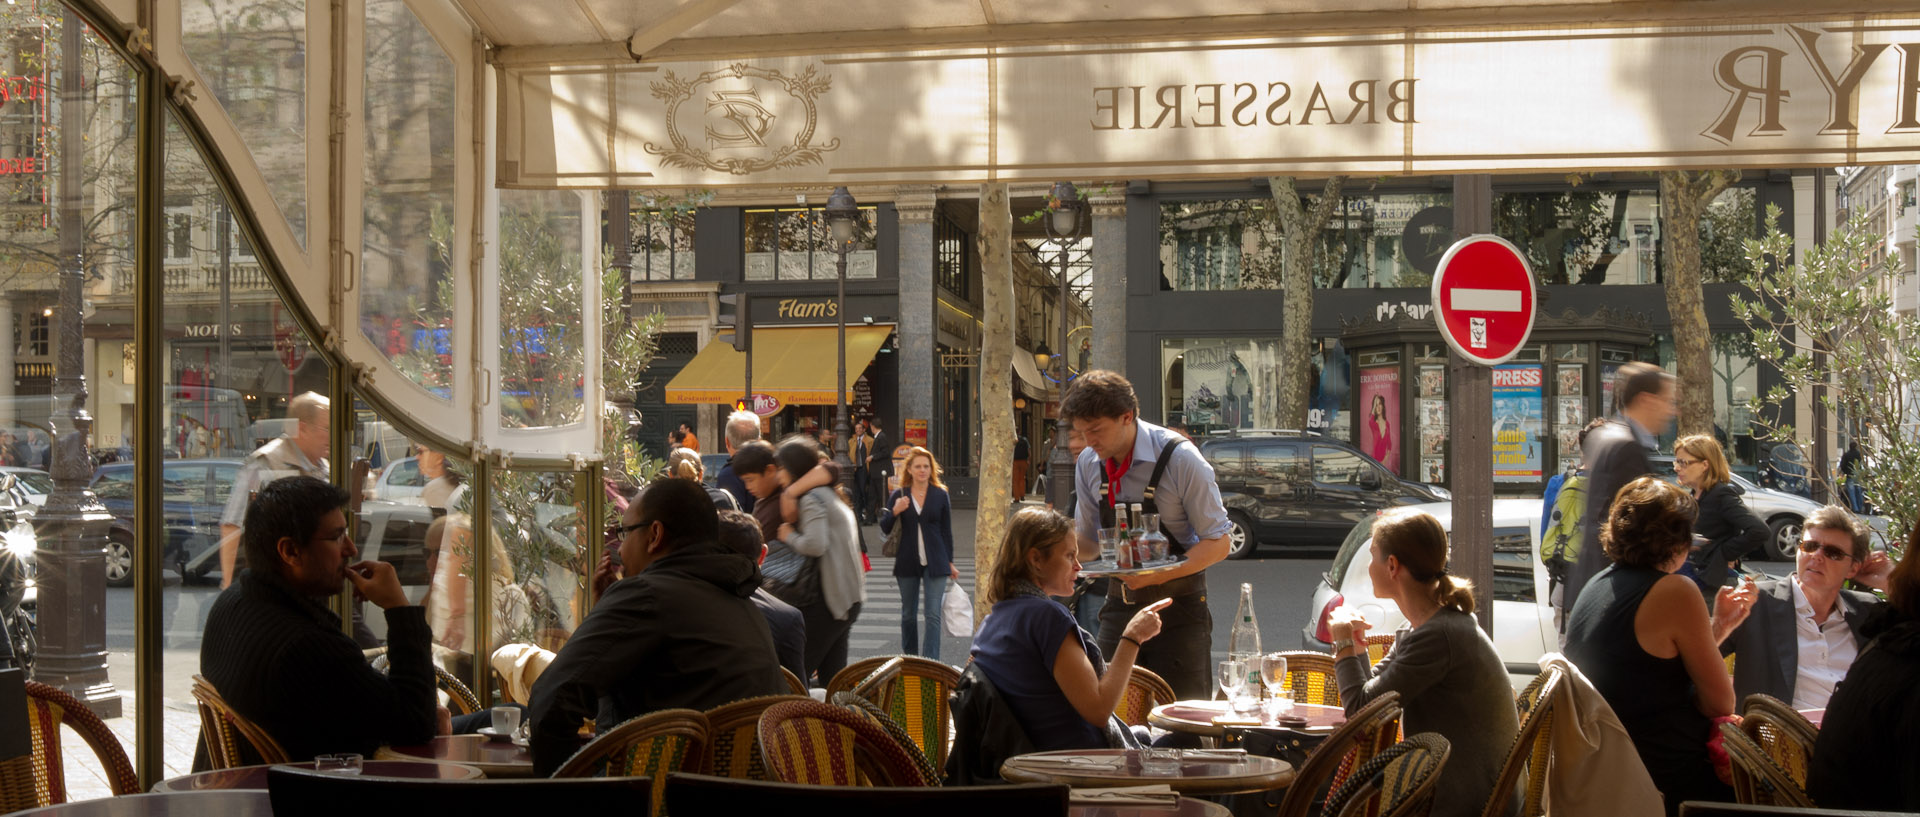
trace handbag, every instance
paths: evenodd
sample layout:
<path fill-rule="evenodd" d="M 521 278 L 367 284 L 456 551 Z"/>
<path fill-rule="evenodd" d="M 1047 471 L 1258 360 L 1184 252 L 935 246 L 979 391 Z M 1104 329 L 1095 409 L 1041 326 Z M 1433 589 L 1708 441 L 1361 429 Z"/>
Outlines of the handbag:
<path fill-rule="evenodd" d="M 943 599 L 943 622 L 945 634 L 951 637 L 967 637 L 973 635 L 973 607 L 969 597 L 958 581 L 949 583 Z"/>
<path fill-rule="evenodd" d="M 884 557 L 892 558 L 897 556 L 901 536 L 904 526 L 898 516 L 895 516 L 895 523 L 883 543 L 881 554 Z M 888 501 L 892 500 L 895 496 L 889 495 Z"/>
<path fill-rule="evenodd" d="M 764 588 L 781 600 L 797 608 L 803 608 L 818 602 L 821 597 L 818 558 L 804 555 L 777 540 L 770 545 L 761 567 Z"/>

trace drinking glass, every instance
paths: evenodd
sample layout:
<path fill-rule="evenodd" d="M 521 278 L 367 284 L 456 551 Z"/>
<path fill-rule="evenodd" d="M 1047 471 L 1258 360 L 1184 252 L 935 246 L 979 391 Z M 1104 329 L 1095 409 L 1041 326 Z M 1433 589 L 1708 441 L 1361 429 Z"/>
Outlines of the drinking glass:
<path fill-rule="evenodd" d="M 1229 659 L 1220 662 L 1217 680 L 1224 698 L 1230 701 L 1235 697 L 1235 693 L 1245 687 L 1247 670 L 1244 660 Z"/>
<path fill-rule="evenodd" d="M 1110 564 L 1115 563 L 1121 536 L 1121 530 L 1118 526 L 1099 529 L 1100 562 Z"/>
<path fill-rule="evenodd" d="M 322 754 L 315 757 L 315 767 L 317 771 L 351 775 L 358 775 L 362 773 L 363 759 L 362 755 L 355 753 L 343 753 L 341 754 Z"/>
<path fill-rule="evenodd" d="M 1180 749 L 1148 746 L 1140 749 L 1141 769 L 1143 775 L 1152 776 L 1177 776 L 1181 770 Z"/>

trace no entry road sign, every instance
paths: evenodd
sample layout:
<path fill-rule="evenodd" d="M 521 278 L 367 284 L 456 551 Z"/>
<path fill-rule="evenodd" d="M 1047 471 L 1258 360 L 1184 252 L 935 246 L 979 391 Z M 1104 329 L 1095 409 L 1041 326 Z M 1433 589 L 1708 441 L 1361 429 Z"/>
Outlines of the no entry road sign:
<path fill-rule="evenodd" d="M 1436 323 L 1447 343 L 1462 356 L 1478 364 L 1490 366 L 1507 361 L 1528 342 L 1536 313 L 1534 278 L 1523 256 L 1512 244 L 1494 235 L 1473 235 L 1456 242 L 1442 257 L 1432 283 L 1432 298 Z"/>

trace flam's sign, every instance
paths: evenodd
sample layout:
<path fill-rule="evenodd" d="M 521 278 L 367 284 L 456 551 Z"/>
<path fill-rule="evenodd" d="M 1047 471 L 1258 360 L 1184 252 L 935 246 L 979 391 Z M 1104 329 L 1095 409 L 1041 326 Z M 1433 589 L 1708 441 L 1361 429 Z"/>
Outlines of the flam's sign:
<path fill-rule="evenodd" d="M 1854 134 L 1860 132 L 1855 118 L 1856 96 L 1861 82 L 1888 48 L 1897 49 L 1896 118 L 1886 129 L 1887 133 L 1920 132 L 1920 42 L 1853 45 L 1846 63 L 1830 62 L 1817 49 L 1823 32 L 1788 24 L 1784 33 L 1824 90 L 1828 114 L 1820 135 Z M 1733 143 L 1744 119 L 1756 123 L 1745 135 L 1754 137 L 1781 136 L 1788 133 L 1781 120 L 1781 105 L 1792 98 L 1792 90 L 1785 86 L 1785 64 L 1793 52 L 1768 45 L 1750 45 L 1727 51 L 1715 64 L 1714 79 L 1729 95 L 1724 109 L 1702 135 L 1726 145 Z"/>

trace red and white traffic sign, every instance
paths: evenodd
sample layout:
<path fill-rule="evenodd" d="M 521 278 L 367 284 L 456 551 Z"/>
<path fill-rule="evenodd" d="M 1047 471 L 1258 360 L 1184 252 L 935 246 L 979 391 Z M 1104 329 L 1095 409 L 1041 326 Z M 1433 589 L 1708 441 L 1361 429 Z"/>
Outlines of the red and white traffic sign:
<path fill-rule="evenodd" d="M 1537 311 L 1534 278 L 1523 255 L 1512 244 L 1494 235 L 1472 235 L 1453 244 L 1441 259 L 1432 283 L 1432 298 L 1436 323 L 1442 336 L 1455 351 L 1475 363 L 1490 366 L 1508 361 L 1528 342 Z"/>

